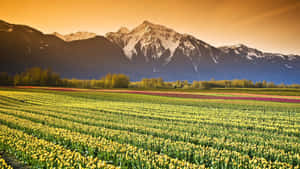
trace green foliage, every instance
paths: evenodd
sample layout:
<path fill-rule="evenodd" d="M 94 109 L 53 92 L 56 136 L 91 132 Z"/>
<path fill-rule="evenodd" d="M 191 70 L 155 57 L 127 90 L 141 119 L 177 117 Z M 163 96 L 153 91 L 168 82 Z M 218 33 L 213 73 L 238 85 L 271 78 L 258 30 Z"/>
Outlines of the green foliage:
<path fill-rule="evenodd" d="M 104 78 L 103 76 L 102 81 L 104 81 L 104 87 L 107 88 L 128 88 L 129 83 L 130 83 L 129 77 L 123 74 L 109 74 L 111 73 L 107 74 Z"/>
<path fill-rule="evenodd" d="M 73 78 L 71 79 L 61 79 L 59 74 L 52 72 L 51 69 L 43 69 L 38 67 L 34 67 L 14 76 L 10 76 L 5 72 L 0 72 L 0 86 L 12 86 L 10 85 L 18 86 L 16 85 L 25 86 L 59 86 L 63 87 L 86 88 L 129 88 L 158 89 L 200 89 L 223 88 L 300 88 L 299 84 L 286 85 L 282 83 L 278 85 L 274 84 L 274 82 L 268 82 L 265 80 L 261 82 L 259 81 L 254 83 L 253 81 L 244 79 L 224 80 L 216 80 L 213 78 L 209 81 L 194 81 L 190 84 L 187 80 L 183 81 L 179 80 L 171 82 L 165 82 L 161 77 L 157 78 L 144 78 L 140 81 L 134 82 L 130 82 L 129 76 L 122 74 L 113 74 L 109 73 L 105 76 L 98 80 L 94 79 L 90 80 L 82 80 Z"/>
<path fill-rule="evenodd" d="M 59 74 L 52 72 L 51 69 L 44 69 L 37 67 L 32 68 L 28 69 L 24 72 L 17 74 L 14 76 L 10 76 L 5 72 L 0 72 L 0 86 L 13 86 L 11 85 L 18 86 L 59 86 L 63 87 L 86 88 L 128 88 L 130 81 L 129 77 L 123 74 L 108 74 L 100 80 L 94 80 L 96 79 L 88 80 L 82 80 L 73 78 L 71 79 L 61 79 Z"/>
<path fill-rule="evenodd" d="M 210 81 L 196 81 L 194 80 L 191 84 L 186 81 L 182 81 L 178 80 L 173 82 L 164 82 L 163 79 L 159 78 L 145 79 L 145 78 L 140 81 L 131 83 L 130 87 L 135 88 L 169 88 L 169 89 L 173 88 L 182 89 L 201 89 L 222 88 L 300 88 L 300 85 L 296 84 L 288 85 L 283 84 L 277 85 L 273 82 L 268 82 L 265 80 L 262 82 L 259 81 L 255 83 L 253 81 L 244 79 L 224 80 L 216 80 L 212 78 Z"/>
<path fill-rule="evenodd" d="M 123 74 L 108 74 L 99 80 L 91 79 L 93 80 L 81 80 L 73 78 L 74 79 L 63 79 L 61 85 L 62 86 L 66 87 L 81 88 L 128 88 L 128 86 L 130 82 L 129 77 Z"/>
<path fill-rule="evenodd" d="M 57 86 L 61 84 L 61 80 L 59 74 L 53 72 L 49 69 L 42 69 L 38 67 L 34 67 L 34 68 L 27 69 L 26 72 L 23 72 L 14 76 L 14 85 L 22 85 L 41 86 Z"/>
<path fill-rule="evenodd" d="M 142 88 L 162 88 L 166 86 L 164 83 L 163 79 L 161 78 L 152 78 L 150 79 L 144 78 L 139 82 L 134 83 L 135 87 Z"/>

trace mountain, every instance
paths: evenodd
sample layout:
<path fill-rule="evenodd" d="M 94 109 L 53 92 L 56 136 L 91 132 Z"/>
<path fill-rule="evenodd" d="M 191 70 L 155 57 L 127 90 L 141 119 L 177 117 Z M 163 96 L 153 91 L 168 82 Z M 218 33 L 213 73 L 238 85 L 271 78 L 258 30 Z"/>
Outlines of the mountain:
<path fill-rule="evenodd" d="M 133 62 L 136 60 L 142 60 L 148 64 L 152 64 L 155 71 L 158 71 L 167 65 L 172 64 L 172 62 L 176 56 L 176 55 L 180 55 L 191 62 L 195 71 L 198 72 L 198 67 L 201 61 L 210 62 L 217 62 L 217 56 L 220 51 L 212 46 L 202 41 L 201 41 L 190 35 L 185 34 L 181 34 L 173 30 L 161 25 L 157 25 L 149 22 L 145 20 L 142 24 L 130 31 L 126 28 L 122 28 L 116 32 L 111 32 L 106 34 L 106 37 L 121 48 L 122 48 L 125 55 L 129 59 Z"/>
<path fill-rule="evenodd" d="M 63 40 L 58 33 L 48 35 L 27 26 L 10 24 L 0 20 L 0 51 L 1 55 L 0 62 L 0 72 L 6 72 L 15 73 L 23 71 L 27 68 L 35 66 L 46 67 L 51 68 L 62 75 L 62 77 L 70 78 L 74 77 L 79 78 L 98 78 L 109 72 L 123 72 L 121 69 L 128 64 L 128 60 L 124 56 L 122 50 L 103 36 L 96 36 L 88 39 L 69 41 Z"/>
<path fill-rule="evenodd" d="M 212 78 L 219 79 L 227 79 L 242 78 L 254 80 L 266 80 L 273 81 L 277 83 L 283 82 L 288 83 L 300 83 L 298 76 L 300 72 L 300 56 L 296 55 L 286 55 L 274 53 L 269 53 L 241 44 L 230 46 L 215 47 L 198 39 L 191 35 L 178 33 L 174 30 L 167 27 L 146 21 L 131 30 L 124 27 L 115 32 L 110 32 L 103 36 L 99 36 L 93 33 L 85 32 L 79 32 L 67 35 L 62 35 L 58 33 L 49 34 L 45 34 L 33 28 L 23 25 L 10 24 L 0 20 L 0 51 L 1 55 L 0 62 L 0 72 L 4 71 L 12 73 L 20 72 L 29 67 L 35 66 L 50 67 L 64 77 L 89 78 L 98 78 L 109 72 L 116 73 L 122 72 L 130 75 L 132 80 L 139 80 L 145 77 L 162 77 L 166 80 L 207 80 Z"/>
<path fill-rule="evenodd" d="M 85 32 L 78 32 L 65 35 L 62 35 L 56 32 L 55 32 L 52 34 L 63 40 L 69 42 L 71 41 L 82 40 L 93 38 L 97 36 L 95 33 Z"/>
<path fill-rule="evenodd" d="M 161 76 L 168 80 L 185 79 L 209 79 L 213 77 L 217 79 L 250 78 L 248 79 L 261 80 L 266 79 L 278 82 L 285 80 L 288 82 L 297 81 L 297 74 L 299 71 L 299 63 L 300 57 L 296 55 L 289 55 L 266 53 L 246 46 L 241 44 L 232 46 L 215 47 L 204 42 L 188 34 L 181 34 L 171 29 L 161 25 L 154 24 L 145 20 L 142 24 L 131 30 L 126 28 L 122 28 L 116 32 L 110 32 L 106 34 L 106 38 L 121 47 L 126 57 L 135 65 L 141 65 L 137 69 L 153 76 Z"/>
<path fill-rule="evenodd" d="M 278 83 L 280 82 L 291 83 L 299 82 L 298 74 L 300 73 L 300 56 L 296 55 L 287 55 L 275 53 L 271 53 L 265 52 L 239 44 L 240 45 L 228 46 L 224 46 L 219 48 L 225 53 L 227 58 L 223 58 L 223 63 L 228 67 L 232 66 L 233 67 L 238 66 L 237 68 L 233 68 L 225 71 L 231 71 L 229 70 L 235 71 L 239 70 L 239 72 L 231 75 L 242 77 L 246 76 L 250 79 L 262 79 L 263 76 L 265 79 L 274 81 Z"/>
<path fill-rule="evenodd" d="M 147 72 L 144 73 L 154 76 L 162 76 L 168 80 L 174 80 L 179 78 L 186 79 L 192 79 L 201 68 L 199 66 L 204 64 L 203 68 L 217 62 L 217 59 L 222 55 L 222 51 L 190 35 L 185 34 L 181 34 L 171 29 L 164 26 L 151 23 L 148 21 L 144 21 L 143 23 L 130 31 L 126 28 L 122 28 L 116 32 L 110 32 L 106 34 L 106 38 L 121 47 L 125 55 L 134 65 L 138 65 L 137 69 L 141 71 L 141 68 Z"/>

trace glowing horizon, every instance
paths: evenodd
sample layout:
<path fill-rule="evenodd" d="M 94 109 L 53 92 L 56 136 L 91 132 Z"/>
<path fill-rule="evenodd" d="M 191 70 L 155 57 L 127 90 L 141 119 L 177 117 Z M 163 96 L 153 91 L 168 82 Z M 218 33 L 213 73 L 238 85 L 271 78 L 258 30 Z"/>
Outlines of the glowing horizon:
<path fill-rule="evenodd" d="M 145 20 L 171 28 L 180 33 L 185 33 L 193 35 L 199 39 L 216 46 L 232 45 L 241 43 L 267 52 L 275 52 L 287 54 L 300 54 L 300 38 L 296 38 L 300 33 L 300 0 L 247 0 L 243 1 L 239 0 L 180 0 L 176 1 L 168 0 L 161 1 L 157 0 L 145 0 L 141 1 L 135 0 L 114 0 L 110 1 L 98 0 L 45 0 L 41 1 L 35 0 L 2 0 L 0 10 L 0 19 L 10 23 L 27 25 L 37 29 L 45 33 L 50 33 L 57 32 L 61 34 L 67 34 L 82 31 L 92 32 L 104 36 L 107 32 L 116 31 L 121 27 L 125 27 L 132 29 L 140 24 Z"/>

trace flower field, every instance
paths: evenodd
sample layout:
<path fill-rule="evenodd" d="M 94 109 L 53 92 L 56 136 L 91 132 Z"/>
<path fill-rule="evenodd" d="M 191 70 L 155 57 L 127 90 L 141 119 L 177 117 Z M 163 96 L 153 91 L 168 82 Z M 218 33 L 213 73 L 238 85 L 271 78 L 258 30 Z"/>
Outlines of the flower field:
<path fill-rule="evenodd" d="M 78 92 L 34 89 L 4 89 L 0 90 L 0 150 L 15 156 L 18 160 L 35 168 L 172 168 L 292 168 L 300 168 L 300 103 L 286 103 L 251 100 L 236 100 L 232 103 L 227 100 L 201 99 L 159 96 L 153 95 L 143 95 L 131 93 L 118 93 L 83 91 Z M 5 160 L 0 157 L 0 168 L 12 168 Z"/>

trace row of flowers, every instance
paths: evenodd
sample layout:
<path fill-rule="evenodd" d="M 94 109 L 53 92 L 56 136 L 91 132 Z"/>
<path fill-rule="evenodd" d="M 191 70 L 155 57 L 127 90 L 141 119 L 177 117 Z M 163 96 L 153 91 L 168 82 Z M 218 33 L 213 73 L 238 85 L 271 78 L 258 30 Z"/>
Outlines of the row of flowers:
<path fill-rule="evenodd" d="M 73 97 L 59 94 L 18 92 L 8 92 L 7 98 L 0 100 L 1 121 L 11 127 L 23 130 L 39 137 L 79 152 L 85 156 L 91 156 L 108 161 L 116 166 L 129 167 L 158 167 L 153 161 L 158 159 L 152 158 L 153 154 L 164 156 L 172 161 L 177 160 L 183 163 L 194 165 L 198 167 L 232 168 L 249 167 L 293 167 L 297 168 L 300 162 L 299 151 L 299 119 L 294 112 L 268 112 L 251 110 L 234 110 L 222 108 L 200 107 L 182 105 L 178 106 L 165 104 L 142 103 L 121 101 L 110 101 L 95 99 L 87 95 L 83 95 L 79 97 Z M 138 163 L 130 158 L 124 158 L 118 154 L 128 152 L 128 145 L 143 152 L 150 152 Z M 87 143 L 95 138 L 105 142 L 105 146 L 110 147 L 115 146 L 123 151 L 103 149 Z M 79 141 L 62 133 L 71 133 L 87 142 Z M 164 166 L 181 166 L 173 163 L 166 165 L 161 165 L 160 169 Z M 57 135 L 49 130 L 56 131 L 62 129 Z M 287 118 L 289 113 L 295 118 Z"/>
<path fill-rule="evenodd" d="M 164 151 L 159 154 L 157 152 L 153 152 L 149 150 L 145 150 L 126 144 L 122 144 L 94 135 L 94 137 L 90 135 L 80 133 L 60 128 L 56 128 L 40 124 L 42 123 L 36 123 L 9 115 L 1 114 L 1 121 L 5 122 L 10 126 L 21 129 L 38 136 L 45 138 L 50 141 L 59 143 L 78 151 L 87 155 L 92 155 L 96 156 L 100 159 L 103 159 L 107 161 L 113 161 L 115 165 L 125 165 L 126 167 L 134 165 L 142 167 L 149 164 L 148 168 L 167 168 L 171 166 L 185 166 L 189 168 L 198 168 L 204 165 L 207 167 L 214 167 L 218 168 L 222 167 L 229 168 L 238 168 L 242 166 L 246 167 L 247 166 L 251 168 L 256 167 L 261 167 L 263 168 L 268 167 L 277 168 L 282 167 L 286 168 L 297 167 L 287 163 L 276 161 L 274 162 L 265 160 L 264 158 L 255 157 L 251 158 L 247 155 L 243 155 L 235 151 L 219 150 L 207 147 L 198 147 L 198 149 L 183 150 L 187 145 L 183 142 L 180 144 L 179 142 L 175 145 L 170 142 L 170 140 L 166 140 L 166 142 L 157 142 L 155 143 L 164 145 Z M 195 164 L 200 164 L 197 166 L 190 163 L 172 158 L 167 155 L 176 150 L 177 149 L 177 153 L 194 160 Z M 81 126 L 79 127 L 86 130 L 86 132 L 96 130 L 87 126 Z M 68 127 L 75 127 L 75 123 L 72 126 L 72 122 L 69 122 Z M 51 119 L 55 124 L 62 123 L 59 121 L 55 121 L 55 119 Z M 43 118 L 47 124 L 49 119 Z M 141 140 L 139 141 L 144 142 L 145 141 Z M 157 146 L 153 144 L 152 146 Z M 135 139 L 139 140 L 139 138 Z"/>
<path fill-rule="evenodd" d="M 29 164 L 33 167 L 40 168 L 88 168 L 92 169 L 101 168 L 106 168 L 113 169 L 118 167 L 108 164 L 104 161 L 99 160 L 96 156 L 95 158 L 90 156 L 86 157 L 76 151 L 72 151 L 63 147 L 64 146 L 57 145 L 42 139 L 39 139 L 33 136 L 18 130 L 12 129 L 4 125 L 0 125 L 0 148 L 10 152 L 16 156 L 20 160 Z"/>

